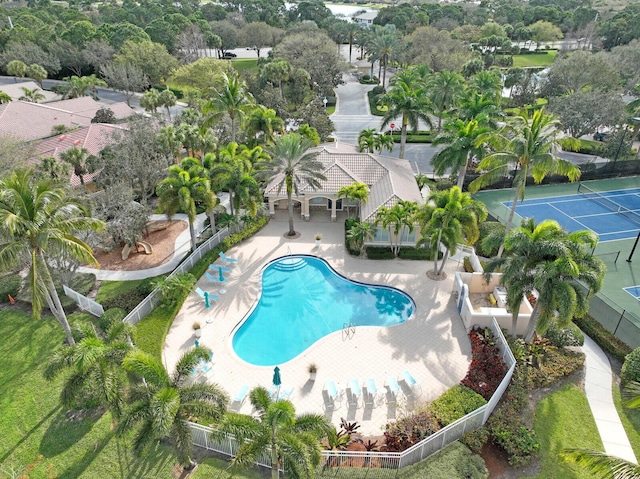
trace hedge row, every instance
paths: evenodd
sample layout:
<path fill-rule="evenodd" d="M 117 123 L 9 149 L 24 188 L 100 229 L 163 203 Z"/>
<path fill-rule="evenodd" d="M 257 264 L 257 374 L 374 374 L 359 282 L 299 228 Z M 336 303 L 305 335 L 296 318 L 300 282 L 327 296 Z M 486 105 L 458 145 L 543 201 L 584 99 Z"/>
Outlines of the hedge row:
<path fill-rule="evenodd" d="M 616 337 L 597 321 L 587 314 L 582 318 L 574 318 L 574 323 L 585 333 L 591 338 L 604 350 L 612 355 L 622 363 L 624 362 L 626 355 L 630 353 L 632 349 Z"/>

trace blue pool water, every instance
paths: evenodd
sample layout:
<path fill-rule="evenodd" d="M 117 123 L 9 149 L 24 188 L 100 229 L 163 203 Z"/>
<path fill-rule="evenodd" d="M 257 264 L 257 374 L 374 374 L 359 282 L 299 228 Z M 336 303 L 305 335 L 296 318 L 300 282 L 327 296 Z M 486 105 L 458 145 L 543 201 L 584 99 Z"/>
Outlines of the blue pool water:
<path fill-rule="evenodd" d="M 326 335 L 342 330 L 345 323 L 351 323 L 355 326 L 392 326 L 406 321 L 413 313 L 415 305 L 410 296 L 397 289 L 354 282 L 339 275 L 324 260 L 309 256 L 292 256 L 275 260 L 265 268 L 262 275 L 262 294 L 256 306 L 233 336 L 232 344 L 235 352 L 241 359 L 254 365 L 271 366 L 284 363 L 294 358 Z"/>

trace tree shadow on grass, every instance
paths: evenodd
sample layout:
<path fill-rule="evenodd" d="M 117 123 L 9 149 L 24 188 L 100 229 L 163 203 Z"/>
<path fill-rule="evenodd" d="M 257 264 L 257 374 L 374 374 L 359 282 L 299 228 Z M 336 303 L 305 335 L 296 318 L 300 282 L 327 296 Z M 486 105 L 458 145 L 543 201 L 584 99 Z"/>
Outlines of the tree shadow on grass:
<path fill-rule="evenodd" d="M 40 445 L 40 452 L 46 457 L 52 457 L 64 452 L 68 449 L 76 445 L 93 427 L 100 418 L 104 411 L 101 409 L 97 409 L 77 411 L 65 411 L 60 409 L 58 413 L 53 419 L 43 436 Z"/>

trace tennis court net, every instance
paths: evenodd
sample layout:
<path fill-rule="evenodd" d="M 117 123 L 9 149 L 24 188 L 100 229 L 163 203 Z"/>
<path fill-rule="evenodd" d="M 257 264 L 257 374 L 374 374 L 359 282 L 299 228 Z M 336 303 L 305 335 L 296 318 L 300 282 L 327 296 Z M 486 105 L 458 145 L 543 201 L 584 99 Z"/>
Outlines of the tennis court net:
<path fill-rule="evenodd" d="M 640 214 L 617 203 L 602 194 L 591 189 L 583 183 L 579 183 L 578 188 L 578 192 L 588 199 L 593 201 L 613 212 L 620 214 L 636 224 L 640 226 Z"/>

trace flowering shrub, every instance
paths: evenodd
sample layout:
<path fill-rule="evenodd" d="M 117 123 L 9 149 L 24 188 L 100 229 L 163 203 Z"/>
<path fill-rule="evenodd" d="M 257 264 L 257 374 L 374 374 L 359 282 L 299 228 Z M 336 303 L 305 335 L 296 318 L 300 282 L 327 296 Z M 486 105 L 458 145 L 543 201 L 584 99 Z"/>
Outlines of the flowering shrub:
<path fill-rule="evenodd" d="M 472 349 L 472 360 L 466 376 L 461 382 L 462 385 L 468 387 L 488 400 L 493 394 L 504 377 L 508 369 L 502 358 L 499 350 L 493 341 L 493 337 L 491 333 L 488 329 L 473 329 L 470 334 L 470 338 Z"/>
<path fill-rule="evenodd" d="M 438 431 L 440 428 L 438 422 L 426 408 L 422 408 L 405 415 L 394 422 L 386 424 L 384 435 L 385 439 L 384 450 L 392 452 L 400 452 L 407 449 L 423 439 Z"/>

